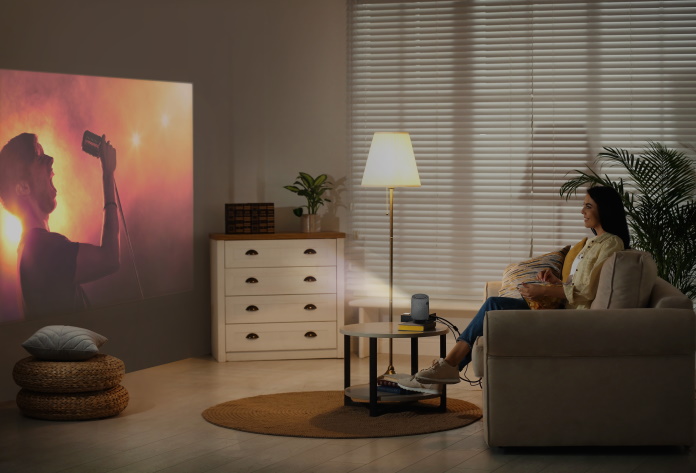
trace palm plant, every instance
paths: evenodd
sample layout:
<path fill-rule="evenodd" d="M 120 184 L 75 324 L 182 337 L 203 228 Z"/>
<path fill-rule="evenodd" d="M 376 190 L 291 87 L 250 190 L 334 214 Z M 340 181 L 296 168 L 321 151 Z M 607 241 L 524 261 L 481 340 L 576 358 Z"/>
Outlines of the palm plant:
<path fill-rule="evenodd" d="M 322 197 L 325 191 L 330 190 L 331 183 L 327 181 L 328 178 L 326 174 L 322 174 L 314 178 L 310 175 L 300 171 L 293 185 L 284 186 L 284 188 L 307 199 L 307 205 L 293 209 L 293 213 L 299 217 L 303 215 L 303 208 L 307 208 L 308 214 L 316 214 L 320 206 L 324 205 L 325 202 L 332 202 L 328 199 Z"/>
<path fill-rule="evenodd" d="M 654 257 L 659 276 L 672 284 L 693 300 L 696 300 L 696 169 L 693 159 L 682 153 L 656 142 L 649 142 L 642 155 L 636 156 L 623 149 L 604 147 L 605 152 L 599 153 L 597 161 L 605 161 L 611 166 L 624 168 L 628 175 L 627 182 L 622 178 L 613 181 L 607 174 L 601 175 L 588 167 L 588 172 L 576 170 L 577 176 L 564 183 L 560 189 L 560 195 L 568 199 L 578 188 L 587 184 L 613 187 L 622 198 L 632 236 L 633 247 L 648 252 Z"/>

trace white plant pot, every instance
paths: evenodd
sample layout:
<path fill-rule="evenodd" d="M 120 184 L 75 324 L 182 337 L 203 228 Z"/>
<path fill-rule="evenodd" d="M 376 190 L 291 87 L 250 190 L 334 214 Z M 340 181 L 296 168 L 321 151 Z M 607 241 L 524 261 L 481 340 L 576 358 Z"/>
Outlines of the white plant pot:
<path fill-rule="evenodd" d="M 307 214 L 301 216 L 301 228 L 303 233 L 315 233 L 320 231 L 320 220 L 318 215 L 314 214 Z"/>

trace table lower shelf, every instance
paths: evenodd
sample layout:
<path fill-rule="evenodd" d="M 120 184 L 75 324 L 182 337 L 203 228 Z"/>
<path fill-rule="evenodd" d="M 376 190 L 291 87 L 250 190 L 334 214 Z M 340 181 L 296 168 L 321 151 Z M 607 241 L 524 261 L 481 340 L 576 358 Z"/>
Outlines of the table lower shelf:
<path fill-rule="evenodd" d="M 414 392 L 410 394 L 399 394 L 380 391 L 378 389 L 377 394 L 377 402 L 410 402 L 428 399 L 439 398 L 442 394 L 431 394 Z M 369 402 L 370 398 L 369 388 L 369 384 L 362 385 L 355 385 L 344 389 L 345 395 L 351 398 L 355 402 Z"/>

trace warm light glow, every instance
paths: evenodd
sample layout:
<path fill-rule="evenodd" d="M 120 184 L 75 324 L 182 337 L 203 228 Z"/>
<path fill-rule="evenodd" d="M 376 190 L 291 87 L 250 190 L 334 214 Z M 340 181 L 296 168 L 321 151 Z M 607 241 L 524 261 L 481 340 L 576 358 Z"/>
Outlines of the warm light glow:
<path fill-rule="evenodd" d="M 376 132 L 373 137 L 366 164 L 361 185 L 372 187 L 420 187 L 421 185 L 414 154 L 409 134 L 404 132 Z"/>
<path fill-rule="evenodd" d="M 19 219 L 6 211 L 2 210 L 2 228 L 3 240 L 13 246 L 18 245 L 21 239 L 22 231 L 22 225 Z"/>
<path fill-rule="evenodd" d="M 170 122 L 170 118 L 168 114 L 164 113 L 161 118 L 161 124 L 163 128 L 167 128 Z"/>
<path fill-rule="evenodd" d="M 131 140 L 134 147 L 139 147 L 141 143 L 141 138 L 139 133 L 135 132 L 136 133 L 133 133 Z"/>

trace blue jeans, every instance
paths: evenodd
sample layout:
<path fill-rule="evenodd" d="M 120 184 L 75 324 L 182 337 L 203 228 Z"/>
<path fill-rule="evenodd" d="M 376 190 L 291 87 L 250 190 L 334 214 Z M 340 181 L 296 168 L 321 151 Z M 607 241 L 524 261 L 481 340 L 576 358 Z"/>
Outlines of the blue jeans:
<path fill-rule="evenodd" d="M 457 341 L 464 341 L 472 348 L 477 337 L 483 335 L 483 329 L 484 319 L 487 312 L 493 310 L 530 310 L 528 304 L 522 299 L 503 297 L 491 297 L 486 300 L 470 323 L 457 339 Z M 459 366 L 460 372 L 467 364 L 471 362 L 471 349 Z"/>

